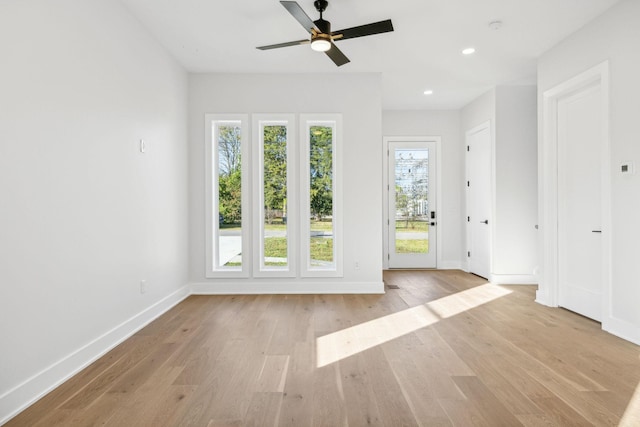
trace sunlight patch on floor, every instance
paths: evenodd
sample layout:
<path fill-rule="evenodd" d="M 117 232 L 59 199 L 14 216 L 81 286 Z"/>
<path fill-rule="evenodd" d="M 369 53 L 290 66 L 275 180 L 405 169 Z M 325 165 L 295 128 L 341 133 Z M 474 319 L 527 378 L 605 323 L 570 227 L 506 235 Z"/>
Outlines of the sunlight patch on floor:
<path fill-rule="evenodd" d="M 636 388 L 635 392 L 631 399 L 619 424 L 619 427 L 633 427 L 640 426 L 640 383 Z"/>
<path fill-rule="evenodd" d="M 323 336 L 316 339 L 317 367 L 323 367 L 384 343 L 431 325 L 442 319 L 448 318 L 500 298 L 513 292 L 499 286 L 490 284 L 485 284 L 421 305 L 404 310 Z"/>

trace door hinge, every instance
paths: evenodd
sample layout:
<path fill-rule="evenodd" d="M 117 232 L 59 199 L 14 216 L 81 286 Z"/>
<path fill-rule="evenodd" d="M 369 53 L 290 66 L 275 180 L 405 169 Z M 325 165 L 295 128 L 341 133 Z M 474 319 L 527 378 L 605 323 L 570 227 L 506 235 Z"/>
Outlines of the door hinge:
<path fill-rule="evenodd" d="M 470 181 L 467 181 L 467 187 L 470 187 Z"/>
<path fill-rule="evenodd" d="M 467 152 L 471 151 L 470 150 L 470 146 L 468 144 L 467 148 Z"/>
<path fill-rule="evenodd" d="M 390 254 L 388 254 L 388 260 L 390 260 Z"/>
<path fill-rule="evenodd" d="M 468 257 L 472 256 L 470 255 L 470 251 L 468 251 L 467 255 L 468 253 Z"/>
<path fill-rule="evenodd" d="M 470 222 L 470 216 L 468 216 L 467 219 L 468 222 Z"/>

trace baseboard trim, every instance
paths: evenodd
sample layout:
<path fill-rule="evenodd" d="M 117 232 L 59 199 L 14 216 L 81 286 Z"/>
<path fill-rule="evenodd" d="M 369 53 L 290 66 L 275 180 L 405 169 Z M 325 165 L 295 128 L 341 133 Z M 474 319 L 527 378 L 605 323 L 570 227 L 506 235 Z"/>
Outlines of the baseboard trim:
<path fill-rule="evenodd" d="M 548 291 L 539 286 L 537 292 L 536 290 L 536 295 L 535 302 L 542 305 L 549 307 L 557 307 L 557 305 L 551 304 L 549 298 Z"/>
<path fill-rule="evenodd" d="M 624 320 L 619 319 L 612 317 L 608 317 L 602 324 L 602 329 L 607 332 L 640 346 L 640 329 L 638 326 Z"/>
<path fill-rule="evenodd" d="M 463 270 L 462 266 L 463 268 L 462 262 L 458 261 L 440 261 L 437 268 L 441 270 Z"/>
<path fill-rule="evenodd" d="M 282 281 L 249 281 L 242 283 L 235 281 L 230 281 L 218 280 L 214 283 L 208 282 L 192 283 L 190 287 L 191 293 L 195 295 L 240 295 L 245 294 L 249 295 L 254 294 L 384 294 L 384 282 L 339 282 L 335 283 L 325 282 L 310 282 L 302 280 L 284 282 Z"/>
<path fill-rule="evenodd" d="M 182 301 L 189 296 L 189 287 L 185 285 L 174 292 L 77 350 L 0 396 L 0 425 L 4 424 L 28 407 L 85 368 L 148 324 Z"/>
<path fill-rule="evenodd" d="M 531 275 L 524 274 L 520 275 L 506 274 L 491 274 L 490 281 L 491 283 L 501 285 L 535 285 L 539 283 L 535 275 L 531 274 Z"/>

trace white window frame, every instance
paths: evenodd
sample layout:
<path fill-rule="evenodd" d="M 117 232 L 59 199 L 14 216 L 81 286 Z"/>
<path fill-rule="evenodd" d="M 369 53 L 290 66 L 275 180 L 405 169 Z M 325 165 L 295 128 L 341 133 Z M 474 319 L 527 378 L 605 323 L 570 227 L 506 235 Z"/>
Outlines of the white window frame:
<path fill-rule="evenodd" d="M 300 199 L 300 245 L 303 258 L 300 262 L 301 270 L 301 277 L 343 277 L 343 227 L 342 192 L 342 114 L 300 114 Z M 310 164 L 309 160 L 310 140 L 310 126 L 332 126 L 333 145 L 332 156 L 333 215 L 332 213 L 334 264 L 329 267 L 310 266 L 310 220 L 311 216 L 310 207 Z"/>
<path fill-rule="evenodd" d="M 211 278 L 233 278 L 248 277 L 252 262 L 249 243 L 251 232 L 250 228 L 251 224 L 250 215 L 251 210 L 250 201 L 251 190 L 250 185 L 250 164 L 251 160 L 250 151 L 249 115 L 245 114 L 205 114 L 205 155 L 206 187 L 206 277 Z M 242 230 L 241 234 L 242 242 L 242 265 L 238 267 L 225 267 L 219 265 L 219 233 L 218 174 L 217 126 L 223 122 L 240 122 L 241 132 L 241 154 L 242 158 L 241 171 L 242 175 L 241 179 L 242 193 L 241 198 L 242 220 L 241 224 Z"/>
<path fill-rule="evenodd" d="M 296 123 L 294 114 L 252 114 L 253 124 L 253 161 L 256 166 L 253 176 L 253 182 L 254 224 L 253 273 L 255 277 L 295 277 L 297 273 L 298 236 L 297 232 L 298 216 L 298 193 L 296 164 L 298 159 L 296 149 Z M 287 128 L 287 240 L 287 259 L 288 263 L 287 267 L 269 266 L 264 265 L 264 130 L 264 126 L 283 125 Z"/>

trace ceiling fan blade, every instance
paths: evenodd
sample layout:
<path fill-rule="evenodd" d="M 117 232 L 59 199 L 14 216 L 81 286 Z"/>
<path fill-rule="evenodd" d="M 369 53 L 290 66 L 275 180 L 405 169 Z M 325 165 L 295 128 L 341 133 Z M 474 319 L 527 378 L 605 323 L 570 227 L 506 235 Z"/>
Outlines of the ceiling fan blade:
<path fill-rule="evenodd" d="M 393 31 L 393 26 L 391 20 L 386 20 L 378 22 L 355 27 L 332 32 L 331 35 L 336 41 L 383 33 Z"/>
<path fill-rule="evenodd" d="M 333 43 L 331 43 L 331 48 L 327 51 L 325 52 L 336 65 L 337 66 L 341 66 L 345 64 L 350 62 L 350 60 L 345 56 L 343 52 L 339 50 L 337 46 Z"/>
<path fill-rule="evenodd" d="M 267 50 L 285 47 L 300 45 L 309 44 L 311 40 L 307 39 L 303 39 L 303 40 L 294 41 L 277 44 L 256 47 L 256 49 L 263 50 Z"/>
<path fill-rule="evenodd" d="M 293 1 L 279 1 L 299 23 L 310 33 L 312 33 L 312 29 L 317 29 L 314 23 L 299 5 L 297 2 Z"/>

